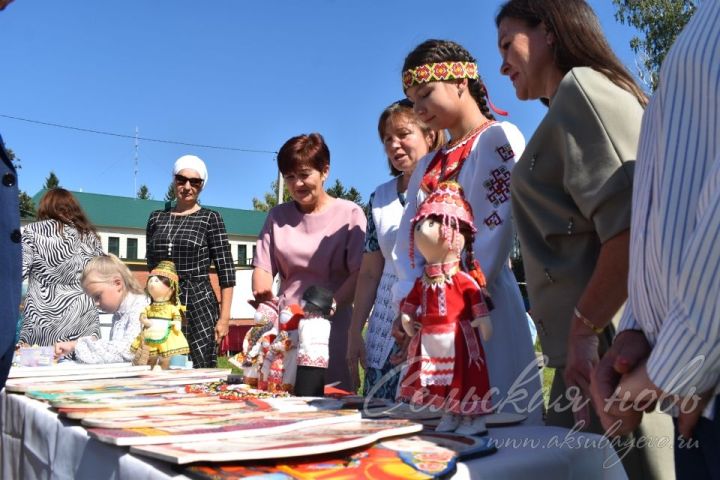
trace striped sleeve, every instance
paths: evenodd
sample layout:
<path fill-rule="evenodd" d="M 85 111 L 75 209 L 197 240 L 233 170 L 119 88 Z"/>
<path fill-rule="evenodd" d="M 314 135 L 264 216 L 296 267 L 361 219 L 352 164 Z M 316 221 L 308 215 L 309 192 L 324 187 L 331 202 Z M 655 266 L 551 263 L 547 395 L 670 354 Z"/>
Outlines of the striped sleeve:
<path fill-rule="evenodd" d="M 688 242 L 683 256 L 684 260 L 678 276 L 676 293 L 647 365 L 648 374 L 652 381 L 665 392 L 686 395 L 693 394 L 693 387 L 699 394 L 716 385 L 720 376 L 720 272 L 720 185 L 720 154 L 715 158 L 713 167 L 700 194 L 695 230 Z"/>

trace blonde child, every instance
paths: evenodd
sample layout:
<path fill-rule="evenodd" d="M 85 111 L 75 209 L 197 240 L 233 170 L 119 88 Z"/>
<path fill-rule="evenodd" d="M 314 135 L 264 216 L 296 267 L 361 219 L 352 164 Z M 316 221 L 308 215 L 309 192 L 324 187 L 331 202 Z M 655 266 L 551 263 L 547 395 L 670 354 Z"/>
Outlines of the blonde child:
<path fill-rule="evenodd" d="M 84 268 L 81 278 L 81 284 L 85 292 L 92 300 L 97 308 L 104 312 L 113 314 L 111 331 L 108 339 L 99 339 L 94 336 L 82 337 L 75 341 L 59 342 L 55 344 L 55 356 L 73 356 L 76 361 L 84 363 L 97 364 L 131 361 L 133 356 L 130 350 L 130 344 L 137 336 L 141 329 L 140 314 L 149 302 L 144 291 L 125 264 L 114 255 L 110 254 L 92 258 Z"/>

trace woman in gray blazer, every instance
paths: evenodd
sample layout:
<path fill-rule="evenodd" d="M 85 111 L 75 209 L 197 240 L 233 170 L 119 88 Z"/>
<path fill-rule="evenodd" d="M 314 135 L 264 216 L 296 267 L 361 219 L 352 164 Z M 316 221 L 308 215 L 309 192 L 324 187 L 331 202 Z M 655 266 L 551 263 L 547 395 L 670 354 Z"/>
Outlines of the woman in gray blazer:
<path fill-rule="evenodd" d="M 615 334 L 611 322 L 627 298 L 629 234 L 633 171 L 642 117 L 647 98 L 609 46 L 593 10 L 584 0 L 508 0 L 501 8 L 496 18 L 498 44 L 502 58 L 501 73 L 509 77 L 520 100 L 540 99 L 549 109 L 533 135 L 515 169 L 511 190 L 514 218 L 516 222 L 525 266 L 531 310 L 549 367 L 557 368 L 552 386 L 547 423 L 571 428 L 578 420 L 598 432 L 603 431 L 589 404 L 589 383 L 592 370 Z M 653 478 L 653 461 L 648 461 L 646 453 L 635 450 L 623 459 L 629 477 Z"/>

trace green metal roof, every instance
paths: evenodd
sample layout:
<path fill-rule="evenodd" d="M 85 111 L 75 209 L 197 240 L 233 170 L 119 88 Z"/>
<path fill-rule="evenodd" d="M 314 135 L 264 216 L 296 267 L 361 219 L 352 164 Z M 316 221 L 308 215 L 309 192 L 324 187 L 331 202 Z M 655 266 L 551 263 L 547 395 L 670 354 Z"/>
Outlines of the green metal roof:
<path fill-rule="evenodd" d="M 163 210 L 167 202 L 155 200 L 144 200 L 135 198 L 73 191 L 74 195 L 93 224 L 98 227 L 111 227 L 132 228 L 145 230 L 150 213 L 155 210 Z M 260 232 L 267 216 L 266 212 L 203 205 L 203 207 L 218 211 L 222 216 L 229 234 L 247 236 L 257 236 Z M 36 207 L 46 190 L 42 190 L 32 197 Z"/>

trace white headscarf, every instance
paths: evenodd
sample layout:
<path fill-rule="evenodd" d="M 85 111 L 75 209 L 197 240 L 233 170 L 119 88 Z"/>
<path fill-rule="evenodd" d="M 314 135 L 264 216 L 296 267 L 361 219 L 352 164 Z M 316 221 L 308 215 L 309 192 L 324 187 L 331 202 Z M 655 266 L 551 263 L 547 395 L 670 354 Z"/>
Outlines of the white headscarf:
<path fill-rule="evenodd" d="M 177 159 L 174 164 L 173 171 L 174 176 L 184 169 L 191 169 L 197 172 L 203 181 L 203 189 L 207 185 L 208 177 L 207 169 L 205 163 L 199 157 L 192 155 L 184 155 Z"/>

